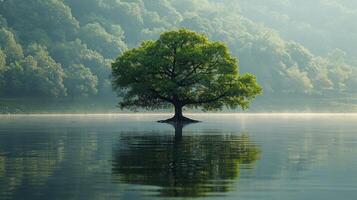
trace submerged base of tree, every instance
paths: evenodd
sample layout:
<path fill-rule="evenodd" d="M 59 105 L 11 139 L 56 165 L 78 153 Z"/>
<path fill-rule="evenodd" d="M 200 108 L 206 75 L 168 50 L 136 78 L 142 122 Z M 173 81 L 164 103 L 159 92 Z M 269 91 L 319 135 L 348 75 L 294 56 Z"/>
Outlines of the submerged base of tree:
<path fill-rule="evenodd" d="M 184 115 L 178 114 L 180 115 L 175 115 L 175 116 L 169 119 L 157 121 L 160 123 L 165 123 L 169 124 L 173 126 L 175 130 L 175 138 L 178 142 L 179 141 L 182 139 L 183 133 L 183 128 L 188 125 L 194 123 L 199 123 L 200 121 L 195 120 L 182 116 Z"/>
<path fill-rule="evenodd" d="M 185 124 L 194 123 L 198 123 L 201 121 L 194 120 L 183 116 L 179 117 L 175 116 L 174 117 L 164 120 L 157 121 L 160 123 L 180 123 Z"/>

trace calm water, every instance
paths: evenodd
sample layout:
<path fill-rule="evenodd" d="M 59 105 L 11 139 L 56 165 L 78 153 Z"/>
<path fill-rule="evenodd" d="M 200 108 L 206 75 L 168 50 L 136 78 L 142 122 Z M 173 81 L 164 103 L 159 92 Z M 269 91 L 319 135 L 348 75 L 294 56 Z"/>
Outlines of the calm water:
<path fill-rule="evenodd" d="M 264 199 L 325 200 L 334 199 L 353 200 L 357 199 L 357 115 L 340 116 L 274 115 L 198 115 L 192 116 L 205 122 L 183 127 L 182 136 L 175 136 L 175 129 L 169 125 L 154 123 L 155 120 L 166 118 L 165 115 L 92 115 L 90 116 L 0 116 L 0 199 L 57 199 L 61 200 L 70 199 L 100 200 L 105 199 L 193 199 Z M 179 127 L 176 132 L 181 132 Z"/>

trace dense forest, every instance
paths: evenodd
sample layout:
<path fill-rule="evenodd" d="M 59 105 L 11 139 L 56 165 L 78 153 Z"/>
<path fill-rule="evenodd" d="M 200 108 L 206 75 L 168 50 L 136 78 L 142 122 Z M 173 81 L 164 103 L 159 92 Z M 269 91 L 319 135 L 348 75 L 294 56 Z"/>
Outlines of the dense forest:
<path fill-rule="evenodd" d="M 0 99 L 37 97 L 49 99 L 59 99 L 64 98 L 73 99 L 98 97 L 116 99 L 111 87 L 110 70 L 112 61 L 124 51 L 137 45 L 143 40 L 156 39 L 161 32 L 178 27 L 185 27 L 206 34 L 210 39 L 222 41 L 227 43 L 233 55 L 238 56 L 241 73 L 250 72 L 256 75 L 259 83 L 264 87 L 264 95 L 261 99 L 272 97 L 279 99 L 294 97 L 330 99 L 335 102 L 338 97 L 348 97 L 352 101 L 357 91 L 357 55 L 355 51 L 357 40 L 357 3 L 353 0 L 313 0 L 309 1 L 289 0 L 152 0 L 0 0 Z"/>

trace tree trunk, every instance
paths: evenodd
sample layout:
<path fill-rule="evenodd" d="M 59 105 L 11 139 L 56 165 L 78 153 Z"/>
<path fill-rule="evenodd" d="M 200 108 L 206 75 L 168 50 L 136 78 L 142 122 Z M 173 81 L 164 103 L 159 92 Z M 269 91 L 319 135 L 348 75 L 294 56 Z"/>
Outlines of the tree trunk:
<path fill-rule="evenodd" d="M 183 119 L 182 106 L 178 105 L 174 105 L 175 109 L 175 114 L 173 118 L 177 120 L 175 121 L 182 121 Z"/>
<path fill-rule="evenodd" d="M 191 123 L 195 123 L 200 122 L 183 116 L 183 105 L 182 105 L 178 103 L 176 104 L 174 104 L 175 111 L 175 115 L 172 118 L 165 120 L 158 121 L 161 123 L 186 123 L 184 124 Z"/>

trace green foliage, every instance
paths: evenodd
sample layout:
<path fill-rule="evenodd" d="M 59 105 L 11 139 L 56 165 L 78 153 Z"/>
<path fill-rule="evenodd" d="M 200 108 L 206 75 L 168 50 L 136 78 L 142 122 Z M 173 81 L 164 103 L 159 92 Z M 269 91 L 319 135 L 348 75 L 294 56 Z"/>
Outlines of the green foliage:
<path fill-rule="evenodd" d="M 50 97 L 56 97 L 60 96 L 65 95 L 65 89 L 63 83 L 64 72 L 59 64 L 49 57 L 46 49 L 40 46 L 36 45 L 31 45 L 29 48 L 29 53 L 30 55 L 23 59 L 14 63 L 12 63 L 6 67 L 3 74 L 5 82 L 2 89 L 7 95 L 12 96 L 23 96 L 32 95 Z"/>
<path fill-rule="evenodd" d="M 126 48 L 126 44 L 122 41 L 120 37 L 113 35 L 109 34 L 99 23 L 91 23 L 93 24 L 88 24 L 84 26 L 81 30 L 81 37 L 84 42 L 88 44 L 90 48 L 97 51 L 103 55 L 108 58 L 112 58 L 117 56 L 121 54 Z"/>
<path fill-rule="evenodd" d="M 18 44 L 12 32 L 8 30 L 5 28 L 0 28 L 0 43 L 3 51 L 6 55 L 8 62 L 13 62 L 21 59 L 24 57 L 23 52 L 23 50 L 20 44 Z"/>
<path fill-rule="evenodd" d="M 0 48 L 0 72 L 1 72 L 3 68 L 4 70 L 6 63 L 6 55 Z"/>
<path fill-rule="evenodd" d="M 86 96 L 95 95 L 97 92 L 97 83 L 98 81 L 96 76 L 91 73 L 90 69 L 89 69 L 84 66 L 80 64 L 73 64 L 75 65 L 70 65 L 66 70 L 66 79 L 65 83 L 66 87 L 68 90 L 69 95 L 73 97 L 78 96 Z"/>
<path fill-rule="evenodd" d="M 63 41 L 69 38 L 73 37 L 79 26 L 78 21 L 71 15 L 71 9 L 60 0 L 33 0 L 29 1 L 15 0 L 7 0 L 0 3 L 0 12 L 7 21 L 9 26 L 16 30 L 20 30 L 19 35 L 22 41 L 29 43 L 34 42 L 49 42 L 48 39 L 53 39 Z"/>
<path fill-rule="evenodd" d="M 45 47 L 34 44 L 29 46 L 28 50 L 28 54 L 33 55 L 34 60 L 36 61 L 37 65 L 33 65 L 28 67 L 33 67 L 38 66 L 33 70 L 35 78 L 27 84 L 31 86 L 38 89 L 40 94 L 44 94 L 45 96 L 56 97 L 63 96 L 67 93 L 63 82 L 64 76 L 64 72 L 59 63 L 58 63 L 50 57 L 48 52 Z"/>
<path fill-rule="evenodd" d="M 154 1 L 150 0 L 144 0 L 143 2 L 145 6 L 145 7 L 149 12 L 158 13 L 161 15 L 163 19 L 162 20 L 167 22 L 171 24 L 175 24 L 179 23 L 182 19 L 182 17 L 180 13 L 174 8 L 168 0 L 158 0 Z M 144 24 L 147 26 L 148 21 Z M 158 18 L 161 18 L 159 17 L 161 16 L 157 15 Z M 160 19 L 157 20 L 160 21 Z"/>
<path fill-rule="evenodd" d="M 102 55 L 95 51 L 90 49 L 78 39 L 74 41 L 65 43 L 59 43 L 53 47 L 52 52 L 54 59 L 59 61 L 62 65 L 65 70 L 72 65 L 80 64 L 86 68 L 90 69 L 90 70 L 98 79 L 98 84 L 97 91 L 98 89 L 102 92 L 106 92 L 111 89 L 108 85 L 110 70 L 110 65 L 108 60 L 104 59 Z M 78 96 L 88 96 L 86 95 L 82 95 L 78 93 Z"/>
<path fill-rule="evenodd" d="M 4 73 L 6 69 L 5 66 L 6 68 L 5 64 L 6 66 L 6 56 L 4 52 L 0 49 L 0 96 L 1 94 L 2 93 L 5 82 L 4 81 Z"/>
<path fill-rule="evenodd" d="M 356 1 L 346 0 L 316 0 L 310 1 L 282 0 L 253 0 L 249 1 L 241 0 L 233 0 L 239 7 L 241 14 L 257 22 L 261 22 L 279 31 L 284 38 L 292 39 L 303 44 L 315 53 L 326 54 L 335 48 L 339 48 L 347 52 L 349 57 L 355 57 L 355 44 L 357 41 L 357 29 L 355 23 L 357 16 L 357 5 Z"/>
<path fill-rule="evenodd" d="M 254 76 L 249 74 L 239 76 L 238 69 L 237 60 L 231 56 L 226 46 L 220 42 L 211 42 L 203 35 L 184 29 L 179 30 L 164 32 L 157 41 L 153 41 L 143 42 L 140 47 L 128 51 L 118 58 L 112 66 L 113 82 L 115 89 L 122 91 L 123 101 L 119 103 L 122 108 L 135 108 L 139 107 L 150 108 L 166 107 L 168 103 L 177 106 L 202 107 L 207 110 L 222 109 L 223 105 L 233 109 L 239 106 L 243 108 L 247 108 L 252 99 L 261 93 L 261 88 L 257 83 Z"/>

